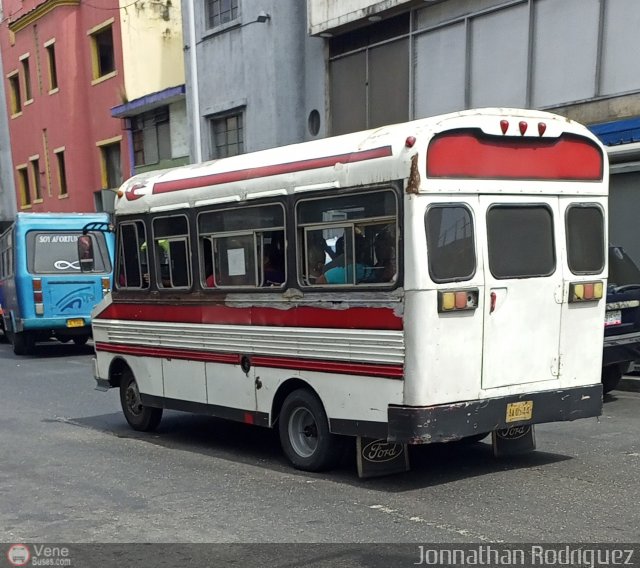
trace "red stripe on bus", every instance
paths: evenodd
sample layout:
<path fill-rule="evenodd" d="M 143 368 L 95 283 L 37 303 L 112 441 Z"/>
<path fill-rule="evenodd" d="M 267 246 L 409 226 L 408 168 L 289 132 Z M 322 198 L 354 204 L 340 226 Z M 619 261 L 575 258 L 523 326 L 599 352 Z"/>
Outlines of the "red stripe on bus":
<path fill-rule="evenodd" d="M 384 146 L 379 148 L 292 162 L 257 167 L 183 179 L 157 182 L 153 187 L 153 193 L 157 194 L 216 185 L 297 172 L 308 170 L 334 166 L 339 163 L 351 163 L 392 156 L 392 146 Z"/>
<path fill-rule="evenodd" d="M 393 308 L 384 308 L 354 307 L 343 309 L 330 309 L 311 307 L 294 307 L 286 309 L 259 307 L 236 308 L 223 305 L 181 305 L 112 303 L 93 319 L 105 319 L 170 323 L 240 325 L 286 327 L 324 328 L 378 330 L 403 330 L 402 318 L 396 314 Z"/>
<path fill-rule="evenodd" d="M 363 375 L 380 377 L 395 378 L 402 379 L 404 372 L 402 365 L 388 365 L 331 361 L 326 361 L 277 357 L 253 356 L 251 359 L 252 364 L 259 367 L 282 368 L 297 370 L 313 371 L 353 375 Z"/>
<path fill-rule="evenodd" d="M 436 137 L 430 142 L 427 154 L 427 176 L 435 178 L 464 178 L 597 181 L 603 180 L 603 157 L 600 148 L 590 139 L 567 135 L 555 139 L 547 138 L 505 138 L 478 135 L 473 132 L 460 132 L 446 133 Z"/>
<path fill-rule="evenodd" d="M 283 357 L 272 357 L 259 355 L 249 357 L 253 366 L 273 368 L 279 368 L 302 371 L 309 371 L 362 376 L 371 376 L 385 378 L 402 379 L 404 374 L 402 365 L 390 365 L 346 362 L 321 360 L 299 359 Z M 240 354 L 218 353 L 175 348 L 128 345 L 99 342 L 94 346 L 97 351 L 137 356 L 219 363 L 240 365 Z"/>
<path fill-rule="evenodd" d="M 208 362 L 232 364 L 240 364 L 240 355 L 236 354 L 207 352 L 183 349 L 151 347 L 152 346 L 136 346 L 96 342 L 95 347 L 96 351 L 100 351 L 121 354 L 159 358 L 168 358 L 204 362 Z"/>

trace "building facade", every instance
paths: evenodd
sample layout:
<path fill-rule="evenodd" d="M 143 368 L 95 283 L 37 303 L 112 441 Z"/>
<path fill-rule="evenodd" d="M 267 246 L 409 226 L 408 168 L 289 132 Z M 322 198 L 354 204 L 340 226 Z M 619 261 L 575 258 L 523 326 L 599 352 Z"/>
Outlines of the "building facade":
<path fill-rule="evenodd" d="M 298 0 L 183 0 L 183 25 L 185 44 L 185 63 L 187 79 L 187 104 L 191 138 L 190 144 L 192 161 L 199 162 L 244 152 L 284 145 L 327 135 L 326 112 L 326 73 L 325 44 L 322 38 L 311 37 L 307 32 L 306 4 Z"/>
<path fill-rule="evenodd" d="M 118 3 L 105 4 L 99 9 L 75 0 L 32 0 L 24 2 L 10 0 L 4 4 L 5 17 L 0 27 L 0 46 L 3 61 L 10 134 L 18 211 L 92 211 L 105 209 L 105 190 L 117 187 L 129 165 L 127 152 L 123 152 L 123 135 L 120 122 L 110 117 L 110 109 L 120 102 L 123 92 L 122 55 Z"/>
<path fill-rule="evenodd" d="M 120 0 L 120 23 L 122 39 L 124 83 L 123 102 L 112 109 L 111 116 L 121 119 L 128 143 L 129 161 L 132 165 L 131 174 L 186 164 L 189 156 L 189 143 L 186 107 L 181 5 L 180 0 L 159 0 L 131 4 L 130 0 Z"/>

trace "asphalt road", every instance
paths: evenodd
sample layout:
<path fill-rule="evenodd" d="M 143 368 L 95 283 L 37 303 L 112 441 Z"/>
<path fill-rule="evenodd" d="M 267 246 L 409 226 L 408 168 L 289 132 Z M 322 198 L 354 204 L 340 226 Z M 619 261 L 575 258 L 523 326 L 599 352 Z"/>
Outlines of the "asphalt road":
<path fill-rule="evenodd" d="M 117 391 L 96 392 L 92 375 L 92 348 L 52 343 L 39 346 L 37 356 L 16 358 L 8 345 L 0 344 L 0 542 L 99 542 L 348 543 L 405 542 L 417 543 L 582 542 L 639 542 L 640 446 L 640 394 L 616 391 L 607 397 L 603 417 L 537 427 L 537 452 L 518 458 L 495 460 L 488 443 L 411 448 L 412 472 L 373 480 L 358 480 L 353 458 L 331 473 L 311 474 L 292 470 L 282 457 L 275 432 L 204 417 L 168 412 L 155 434 L 138 434 L 128 428 L 120 411 Z"/>

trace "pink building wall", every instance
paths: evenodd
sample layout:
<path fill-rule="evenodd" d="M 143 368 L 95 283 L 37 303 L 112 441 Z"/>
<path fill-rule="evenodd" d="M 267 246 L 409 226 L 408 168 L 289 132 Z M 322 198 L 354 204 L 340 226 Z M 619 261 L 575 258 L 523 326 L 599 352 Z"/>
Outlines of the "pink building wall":
<path fill-rule="evenodd" d="M 4 2 L 4 18 L 0 26 L 0 47 L 4 65 L 10 132 L 18 210 L 22 210 L 16 166 L 29 163 L 29 157 L 39 155 L 42 202 L 34 202 L 27 210 L 34 211 L 87 212 L 95 210 L 94 192 L 104 187 L 100 152 L 97 143 L 121 136 L 120 149 L 122 178 L 126 179 L 130 174 L 128 142 L 120 120 L 111 117 L 111 108 L 122 103 L 124 75 L 122 71 L 122 56 L 118 6 L 117 0 L 101 0 L 95 3 L 104 9 L 98 9 L 87 4 L 65 5 L 65 0 L 46 0 L 42 2 L 10 0 Z M 116 72 L 114 76 L 92 85 L 92 54 L 89 30 L 113 18 L 112 28 Z M 22 114 L 11 118 L 10 87 L 7 75 L 18 68 L 20 74 Z M 58 91 L 50 94 L 48 61 L 45 44 L 54 38 L 58 85 Z M 55 149 L 64 148 L 68 195 L 61 197 Z M 28 52 L 33 103 L 25 104 L 24 81 L 20 57 Z M 12 45 L 10 27 L 30 20 L 44 5 L 55 7 L 16 32 Z M 31 191 L 33 200 L 33 181 Z"/>

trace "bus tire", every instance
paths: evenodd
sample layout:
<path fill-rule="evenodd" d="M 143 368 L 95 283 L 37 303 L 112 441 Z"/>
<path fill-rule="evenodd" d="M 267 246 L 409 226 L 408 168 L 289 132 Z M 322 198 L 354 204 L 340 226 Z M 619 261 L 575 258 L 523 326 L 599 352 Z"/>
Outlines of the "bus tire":
<path fill-rule="evenodd" d="M 130 370 L 125 370 L 122 375 L 122 379 L 120 385 L 120 398 L 122 410 L 127 421 L 132 428 L 137 431 L 149 432 L 155 430 L 161 421 L 163 410 L 160 408 L 149 407 L 143 406 L 140 399 L 140 395 L 137 383 L 133 375 Z"/>
<path fill-rule="evenodd" d="M 73 342 L 78 346 L 82 346 L 86 344 L 89 338 L 88 334 L 83 336 L 74 336 L 73 338 Z"/>
<path fill-rule="evenodd" d="M 35 339 L 33 335 L 27 332 L 23 331 L 24 332 L 15 332 L 11 334 L 11 339 L 13 346 L 13 350 L 16 355 L 29 355 L 33 353 L 35 346 Z"/>
<path fill-rule="evenodd" d="M 619 365 L 610 365 L 603 368 L 601 378 L 603 389 L 603 394 L 606 394 L 615 389 L 618 385 L 622 377 L 622 371 Z"/>
<path fill-rule="evenodd" d="M 330 433 L 327 416 L 321 402 L 317 396 L 309 390 L 303 388 L 291 392 L 284 401 L 279 418 L 279 433 L 281 445 L 284 453 L 293 466 L 297 469 L 316 472 L 328 469 L 336 465 L 342 454 L 342 438 Z"/>

